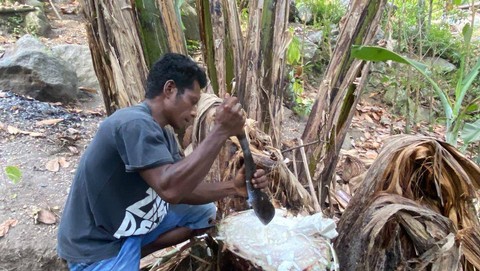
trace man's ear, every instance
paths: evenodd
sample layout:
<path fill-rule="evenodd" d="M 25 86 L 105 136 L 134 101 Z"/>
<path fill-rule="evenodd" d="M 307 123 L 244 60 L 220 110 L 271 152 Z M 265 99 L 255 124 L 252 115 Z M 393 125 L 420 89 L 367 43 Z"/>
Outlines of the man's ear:
<path fill-rule="evenodd" d="M 163 89 L 163 93 L 165 94 L 167 98 L 173 95 L 176 95 L 177 89 L 175 82 L 172 80 L 167 80 L 165 84 Z"/>

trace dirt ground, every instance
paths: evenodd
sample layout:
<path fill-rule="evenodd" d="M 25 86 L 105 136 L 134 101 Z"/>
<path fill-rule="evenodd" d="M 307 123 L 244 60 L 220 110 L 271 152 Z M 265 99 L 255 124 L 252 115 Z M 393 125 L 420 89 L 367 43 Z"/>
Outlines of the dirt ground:
<path fill-rule="evenodd" d="M 101 94 L 84 94 L 76 104 L 65 106 L 38 102 L 19 97 L 7 91 L 0 91 L 0 225 L 9 219 L 15 224 L 0 240 L 0 271 L 9 270 L 66 270 L 66 266 L 56 255 L 56 232 L 60 214 L 72 181 L 77 161 L 96 130 L 98 124 L 105 116 Z M 62 44 L 88 44 L 84 24 L 84 20 L 81 14 L 62 14 L 62 21 L 56 18 L 52 9 L 46 1 L 46 11 L 52 27 L 48 37 L 38 38 L 47 46 Z M 23 178 L 14 185 L 5 174 L 5 166 L 17 166 L 20 170 Z M 3 36 L 0 44 L 6 50 L 14 43 L 17 37 Z M 57 4 L 58 11 L 63 6 L 72 9 L 73 5 Z M 49 124 L 48 120 L 63 119 L 59 123 Z M 47 121 L 43 125 L 38 121 Z"/>

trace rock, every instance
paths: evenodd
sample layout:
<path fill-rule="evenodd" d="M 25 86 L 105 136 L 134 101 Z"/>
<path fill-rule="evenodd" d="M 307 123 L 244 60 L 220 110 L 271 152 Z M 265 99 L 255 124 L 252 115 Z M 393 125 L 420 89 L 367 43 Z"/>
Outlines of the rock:
<path fill-rule="evenodd" d="M 299 5 L 297 8 L 298 16 L 302 23 L 309 23 L 311 22 L 313 18 L 313 14 L 311 9 L 308 6 L 304 5 Z"/>
<path fill-rule="evenodd" d="M 307 33 L 307 35 L 306 39 L 310 41 L 315 44 L 320 45 L 322 44 L 323 38 L 323 31 L 321 30 L 315 30 L 317 31 L 312 31 Z"/>
<path fill-rule="evenodd" d="M 30 34 L 26 34 L 21 37 L 21 38 L 17 40 L 15 44 L 9 48 L 6 49 L 4 54 L 3 57 L 4 58 L 11 56 L 17 53 L 18 51 L 23 50 L 40 51 L 44 52 L 48 52 L 48 47 L 46 46 L 36 38 Z"/>
<path fill-rule="evenodd" d="M 308 63 L 307 62 L 316 60 L 319 52 L 317 44 L 313 43 L 307 39 L 303 41 L 301 41 L 301 43 L 303 42 L 303 45 L 304 63 Z"/>
<path fill-rule="evenodd" d="M 197 13 L 195 8 L 187 2 L 184 2 L 181 7 L 181 15 L 184 28 L 184 30 L 185 38 L 191 40 L 200 40 L 199 25 L 199 21 Z"/>
<path fill-rule="evenodd" d="M 51 29 L 51 27 L 44 13 L 40 8 L 36 8 L 36 11 L 30 12 L 25 16 L 25 27 L 26 29 L 29 33 L 41 36 L 45 36 L 47 32 Z"/>
<path fill-rule="evenodd" d="M 449 73 L 453 71 L 457 68 L 455 65 L 444 59 L 436 57 L 424 57 L 424 62 L 433 70 L 440 73 Z"/>
<path fill-rule="evenodd" d="M 37 0 L 26 0 L 25 3 L 27 5 L 35 7 L 41 9 L 43 12 L 44 8 L 44 3 L 41 2 Z"/>
<path fill-rule="evenodd" d="M 14 92 L 21 95 L 27 95 L 40 101 L 59 102 L 66 103 L 75 101 L 78 93 L 77 84 L 77 77 L 74 71 L 66 67 L 63 62 L 50 56 L 46 53 L 41 51 L 21 50 L 12 56 L 0 59 L 0 88 L 12 90 Z"/>
<path fill-rule="evenodd" d="M 51 47 L 51 49 L 54 55 L 64 60 L 68 64 L 71 69 L 75 71 L 78 79 L 78 87 L 85 87 L 96 90 L 100 93 L 100 87 L 94 68 L 90 50 L 88 46 L 82 45 L 68 44 Z"/>

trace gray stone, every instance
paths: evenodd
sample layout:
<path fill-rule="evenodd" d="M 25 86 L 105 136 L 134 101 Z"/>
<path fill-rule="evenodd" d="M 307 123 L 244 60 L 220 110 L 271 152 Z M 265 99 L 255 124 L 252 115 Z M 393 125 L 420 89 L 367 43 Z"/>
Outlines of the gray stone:
<path fill-rule="evenodd" d="M 99 91 L 100 91 L 100 87 L 94 68 L 90 50 L 88 46 L 82 45 L 66 44 L 52 47 L 51 49 L 54 55 L 64 60 L 68 64 L 71 69 L 75 71 L 78 78 L 78 87 L 85 87 Z"/>
<path fill-rule="evenodd" d="M 303 41 L 303 46 L 304 63 L 315 60 L 317 58 L 319 50 L 318 50 L 318 45 L 308 40 Z"/>
<path fill-rule="evenodd" d="M 77 77 L 74 71 L 67 68 L 63 62 L 50 56 L 46 53 L 39 51 L 23 51 L 23 50 L 10 57 L 0 59 L 0 88 L 10 90 L 21 95 L 27 95 L 41 101 L 66 103 L 75 101 L 78 93 L 77 84 Z"/>
<path fill-rule="evenodd" d="M 26 29 L 29 33 L 41 36 L 45 36 L 47 33 L 51 28 L 51 27 L 44 13 L 40 8 L 36 8 L 36 11 L 30 12 L 25 16 L 25 27 Z"/>
<path fill-rule="evenodd" d="M 311 22 L 313 18 L 313 14 L 311 9 L 306 5 L 298 5 L 297 8 L 297 13 L 300 20 L 304 23 L 309 23 Z"/>
<path fill-rule="evenodd" d="M 26 0 L 25 3 L 27 5 L 34 6 L 32 7 L 41 8 L 39 9 L 44 10 L 44 3 L 41 2 L 37 0 Z"/>
<path fill-rule="evenodd" d="M 440 73 L 448 73 L 453 71 L 456 70 L 456 66 L 448 61 L 444 59 L 436 57 L 424 57 L 424 62 L 433 70 Z"/>
<path fill-rule="evenodd" d="M 312 31 L 307 33 L 307 35 L 306 39 L 314 43 L 315 44 L 320 45 L 322 43 L 323 39 L 323 31 L 319 30 L 315 31 Z"/>
<path fill-rule="evenodd" d="M 36 38 L 29 34 L 27 34 L 18 39 L 14 45 L 9 48 L 7 48 L 3 56 L 3 59 L 7 57 L 12 56 L 17 53 L 21 50 L 48 52 L 49 50 L 47 46 L 46 46 Z"/>
<path fill-rule="evenodd" d="M 184 30 L 185 38 L 191 40 L 200 40 L 199 25 L 199 19 L 196 10 L 193 6 L 186 2 L 184 2 L 181 7 L 181 13 L 182 21 L 184 28 Z"/>

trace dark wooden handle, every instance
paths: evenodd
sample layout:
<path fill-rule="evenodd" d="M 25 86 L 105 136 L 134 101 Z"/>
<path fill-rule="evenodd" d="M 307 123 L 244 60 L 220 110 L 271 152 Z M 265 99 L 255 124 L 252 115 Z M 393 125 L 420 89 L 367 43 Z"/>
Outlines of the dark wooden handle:
<path fill-rule="evenodd" d="M 245 134 L 240 134 L 242 135 L 237 135 L 237 137 L 240 143 L 244 156 L 245 174 L 247 185 L 247 190 L 252 190 L 253 188 L 251 184 L 251 181 L 256 168 L 250 149 L 248 141 Z"/>

